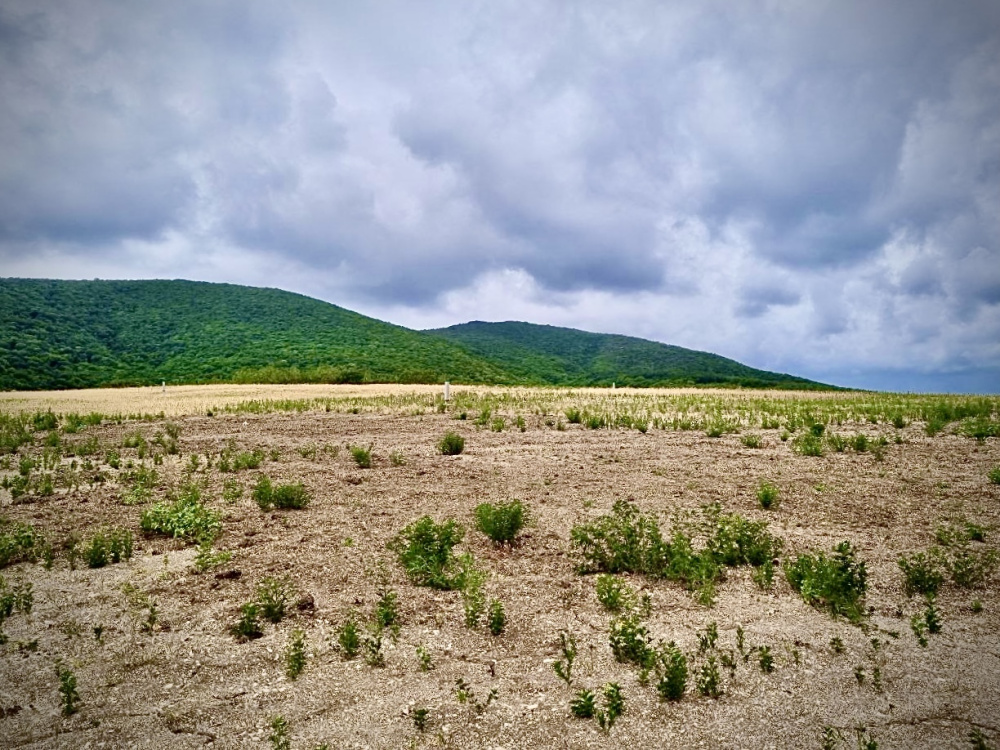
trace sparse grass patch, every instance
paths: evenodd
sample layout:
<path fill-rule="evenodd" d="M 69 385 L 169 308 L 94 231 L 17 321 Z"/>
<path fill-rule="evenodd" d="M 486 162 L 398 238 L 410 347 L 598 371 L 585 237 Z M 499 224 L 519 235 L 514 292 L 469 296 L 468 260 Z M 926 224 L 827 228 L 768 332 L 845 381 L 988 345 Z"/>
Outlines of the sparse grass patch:
<path fill-rule="evenodd" d="M 794 451 L 802 455 L 807 456 L 820 457 L 824 455 L 823 441 L 819 435 L 810 432 L 798 435 L 793 441 L 792 446 Z"/>
<path fill-rule="evenodd" d="M 763 509 L 767 510 L 777 506 L 779 499 L 779 490 L 777 486 L 768 481 L 764 480 L 758 486 L 756 494 L 758 502 Z"/>
<path fill-rule="evenodd" d="M 943 582 L 944 578 L 940 568 L 940 556 L 919 552 L 909 556 L 902 555 L 898 559 L 898 565 L 904 575 L 904 591 L 908 597 L 919 594 L 929 597 L 936 596 L 939 588 Z"/>
<path fill-rule="evenodd" d="M 256 594 L 256 601 L 259 606 L 261 616 L 273 623 L 277 624 L 285 617 L 289 601 L 292 595 L 292 588 L 289 579 L 279 579 L 272 576 L 267 576 L 261 580 L 257 587 Z"/>
<path fill-rule="evenodd" d="M 528 509 L 518 500 L 514 500 L 508 503 L 483 503 L 477 506 L 475 512 L 476 528 L 490 538 L 495 545 L 500 546 L 505 544 L 511 546 L 515 543 L 516 537 L 528 522 Z"/>
<path fill-rule="evenodd" d="M 748 433 L 741 436 L 740 439 L 741 443 L 746 447 L 752 449 L 759 449 L 762 445 L 762 440 L 759 434 L 753 433 Z"/>
<path fill-rule="evenodd" d="M 607 574 L 602 574 L 597 576 L 595 588 L 597 599 L 604 608 L 611 612 L 619 613 L 631 609 L 637 601 L 636 593 L 628 583 L 615 575 Z"/>
<path fill-rule="evenodd" d="M 61 709 L 62 715 L 67 717 L 77 712 L 80 698 L 77 688 L 77 681 L 74 672 L 61 664 L 57 664 L 56 669 L 56 674 L 59 681 L 59 691 L 61 699 Z"/>
<path fill-rule="evenodd" d="M 988 478 L 991 483 L 994 484 L 1000 485 L 1000 465 L 992 468 L 988 473 Z"/>
<path fill-rule="evenodd" d="M 299 629 L 295 629 L 292 633 L 285 654 L 286 675 L 294 681 L 301 674 L 305 667 L 306 658 L 305 653 L 305 635 L 303 630 Z"/>
<path fill-rule="evenodd" d="M 337 645 L 344 658 L 348 660 L 355 658 L 359 652 L 361 647 L 361 631 L 353 615 L 351 615 L 343 622 L 338 630 L 337 637 Z"/>
<path fill-rule="evenodd" d="M 81 553 L 89 568 L 98 568 L 132 558 L 133 549 L 133 539 L 131 531 L 121 528 L 112 528 L 108 529 L 102 529 L 95 533 L 83 547 Z"/>
<path fill-rule="evenodd" d="M 373 443 L 366 448 L 361 446 L 349 446 L 348 449 L 356 465 L 360 468 L 371 468 L 372 464 L 372 455 Z"/>
<path fill-rule="evenodd" d="M 267 476 L 261 475 L 252 491 L 252 497 L 261 509 L 266 511 L 274 507 L 285 509 L 301 509 L 306 507 L 312 499 L 302 483 L 297 483 L 274 486 Z"/>
<path fill-rule="evenodd" d="M 11 520 L 5 517 L 0 517 L 0 569 L 19 562 L 33 562 L 43 555 L 48 545 L 42 535 L 32 526 L 28 524 Z"/>

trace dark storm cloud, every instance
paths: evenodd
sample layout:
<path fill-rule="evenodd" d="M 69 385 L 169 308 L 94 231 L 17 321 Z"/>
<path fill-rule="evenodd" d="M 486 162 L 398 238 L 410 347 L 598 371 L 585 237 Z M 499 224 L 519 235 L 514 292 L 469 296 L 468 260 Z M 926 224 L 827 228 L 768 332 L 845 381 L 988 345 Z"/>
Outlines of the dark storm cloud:
<path fill-rule="evenodd" d="M 812 3 L 769 2 L 381 4 L 298 2 L 55 3 L 0 2 L 0 262 L 32 275 L 60 275 L 63 257 L 99 263 L 113 257 L 122 274 L 185 276 L 194 259 L 222 279 L 237 257 L 247 259 L 241 281 L 291 286 L 372 311 L 444 312 L 462 296 L 514 278 L 525 299 L 498 292 L 498 315 L 515 318 L 522 303 L 564 325 L 566 310 L 619 309 L 634 331 L 667 339 L 686 336 L 699 321 L 718 321 L 687 344 L 801 370 L 840 355 L 890 372 L 892 353 L 940 369 L 980 347 L 1000 374 L 1000 354 L 988 343 L 1000 337 L 1000 5 L 986 0 Z M 781 353 L 745 333 L 775 328 Z"/>

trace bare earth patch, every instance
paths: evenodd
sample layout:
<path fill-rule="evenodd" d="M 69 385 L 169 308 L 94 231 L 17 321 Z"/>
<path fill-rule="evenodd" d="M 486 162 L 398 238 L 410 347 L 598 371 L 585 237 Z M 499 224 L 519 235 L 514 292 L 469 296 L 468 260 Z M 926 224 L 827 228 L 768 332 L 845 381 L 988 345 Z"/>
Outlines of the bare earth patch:
<path fill-rule="evenodd" d="M 132 560 L 93 570 L 58 555 L 50 571 L 38 563 L 18 563 L 0 571 L 10 583 L 33 584 L 32 612 L 12 614 L 2 626 L 8 642 L 0 648 L 0 744 L 6 747 L 106 747 L 110 748 L 269 747 L 272 717 L 285 717 L 292 748 L 332 747 L 573 748 L 630 747 L 819 748 L 823 726 L 836 727 L 854 748 L 856 726 L 864 727 L 882 748 L 968 748 L 973 728 L 1000 743 L 1000 603 L 995 572 L 978 590 L 944 584 L 935 604 L 943 627 L 921 648 L 909 620 L 925 610 L 920 597 L 905 597 L 897 557 L 933 546 L 938 525 L 967 519 L 986 528 L 989 548 L 1000 538 L 1000 488 L 986 477 L 1000 461 L 1000 444 L 949 434 L 927 437 L 919 426 L 844 424 L 837 431 L 903 438 L 886 446 L 883 460 L 852 450 L 818 457 L 797 455 L 776 429 L 759 430 L 763 447 L 750 450 L 735 433 L 712 439 L 702 431 L 587 429 L 575 423 L 556 430 L 544 414 L 526 415 L 525 430 L 492 431 L 447 413 L 401 414 L 311 412 L 204 416 L 205 404 L 220 404 L 220 393 L 209 393 L 191 416 L 176 416 L 179 454 L 163 456 L 154 502 L 189 479 L 203 484 L 205 504 L 223 514 L 223 530 L 213 547 L 234 553 L 229 563 L 199 574 L 194 567 L 196 547 L 139 531 L 142 506 L 121 504 L 127 486 L 95 456 L 108 481 L 44 496 L 0 494 L 0 516 L 32 524 L 56 545 L 74 532 L 86 538 L 101 526 L 126 526 L 136 537 Z M 870 614 L 863 629 L 808 606 L 777 570 L 772 591 L 758 589 L 748 568 L 730 568 L 709 609 L 675 583 L 626 575 L 632 586 L 652 599 L 646 625 L 654 639 L 673 640 L 691 657 L 688 691 L 680 703 L 663 703 L 634 667 L 614 661 L 607 637 L 612 616 L 595 600 L 595 577 L 578 575 L 569 532 L 627 498 L 668 529 L 672 518 L 712 502 L 768 526 L 786 544 L 782 559 L 849 541 L 868 568 Z M 386 545 L 403 527 L 423 515 L 456 519 L 468 529 L 462 544 L 490 574 L 484 590 L 504 603 L 508 626 L 500 636 L 464 627 L 461 593 L 413 586 Z M 337 649 L 337 629 L 351 613 L 367 622 L 377 601 L 375 565 L 384 560 L 403 615 L 397 643 L 384 637 L 384 667 L 344 659 Z M 721 672 L 723 695 L 713 700 L 695 690 L 699 630 L 717 622 L 719 655 L 736 649 L 736 628 L 743 627 L 747 648 L 770 647 L 775 671 L 762 673 L 755 656 Z M 262 638 L 239 643 L 228 631 L 266 576 L 287 577 L 294 591 L 289 616 L 276 625 L 264 621 Z M 496 548 L 472 526 L 475 505 L 517 499 L 529 506 L 534 521 L 513 549 Z M 569 703 L 578 688 L 599 689 L 610 681 L 622 685 L 626 711 L 609 733 L 570 714 Z M 260 510 L 250 491 L 262 473 L 277 483 L 303 482 L 313 501 L 303 510 Z M 96 425 L 63 440 L 94 436 L 108 449 L 138 430 L 150 441 L 165 424 L 153 422 Z M 222 474 L 216 462 L 225 447 L 264 451 L 260 468 Z M 578 650 L 571 689 L 552 670 L 562 631 L 574 634 Z M 57 662 L 75 672 L 80 700 L 78 713 L 61 716 Z M 297 680 L 286 677 L 285 653 L 294 629 L 305 631 L 307 665 Z M 778 486 L 781 500 L 774 510 L 762 511 L 755 495 L 761 479 Z M 498 697 L 480 712 L 455 698 L 460 678 L 481 702 L 495 688 Z M 465 437 L 465 453 L 441 456 L 436 444 L 449 429 Z M 359 469 L 347 448 L 372 445 L 373 468 Z M 243 494 L 224 501 L 224 482 L 235 479 Z M 420 670 L 417 646 L 429 651 L 432 669 Z M 426 730 L 416 729 L 413 713 L 428 708 Z M 154 623 L 135 591 L 156 604 Z M 119 447 L 123 466 L 136 453 Z"/>

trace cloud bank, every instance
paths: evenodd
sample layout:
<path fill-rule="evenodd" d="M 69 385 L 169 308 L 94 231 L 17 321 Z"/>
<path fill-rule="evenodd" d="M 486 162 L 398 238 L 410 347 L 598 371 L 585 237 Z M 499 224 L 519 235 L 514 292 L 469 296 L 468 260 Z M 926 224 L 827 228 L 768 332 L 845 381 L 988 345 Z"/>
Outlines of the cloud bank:
<path fill-rule="evenodd" d="M 517 319 L 635 335 L 715 352 L 758 366 L 848 385 L 895 389 L 1000 391 L 1000 7 L 994 2 L 821 2 L 435 3 L 185 2 L 133 4 L 82 2 L 1 2 L 0 12 L 0 274 L 65 278 L 189 278 L 273 286 L 310 294 L 405 326 L 438 326 L 474 319 Z"/>

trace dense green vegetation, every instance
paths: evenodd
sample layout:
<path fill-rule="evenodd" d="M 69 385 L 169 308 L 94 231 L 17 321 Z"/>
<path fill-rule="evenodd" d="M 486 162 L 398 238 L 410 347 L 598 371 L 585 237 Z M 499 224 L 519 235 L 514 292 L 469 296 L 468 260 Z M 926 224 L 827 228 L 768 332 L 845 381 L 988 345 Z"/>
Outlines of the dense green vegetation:
<path fill-rule="evenodd" d="M 631 385 L 636 386 L 710 384 L 768 387 L 816 388 L 822 385 L 802 379 L 753 369 L 723 357 L 624 336 L 598 334 L 524 323 L 472 323 L 431 332 L 419 332 L 379 321 L 324 302 L 280 290 L 186 281 L 64 281 L 29 279 L 0 279 L 0 390 L 32 390 L 168 383 L 240 382 L 442 382 L 529 385 Z"/>
<path fill-rule="evenodd" d="M 520 379 L 554 385 L 581 386 L 606 386 L 613 382 L 622 386 L 673 386 L 714 384 L 750 387 L 829 388 L 822 384 L 788 375 L 758 370 L 717 355 L 622 335 L 598 334 L 572 329 L 518 322 L 490 323 L 475 321 L 429 332 L 464 346 L 472 352 L 488 358 Z"/>
<path fill-rule="evenodd" d="M 444 382 L 512 382 L 512 377 L 501 368 L 444 340 L 373 319 L 324 302 L 278 290 L 184 281 L 68 281 L 0 279 L 0 389 L 58 389 L 114 385 L 211 382 Z"/>

